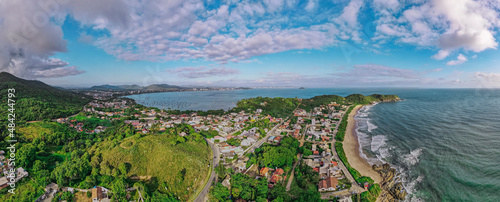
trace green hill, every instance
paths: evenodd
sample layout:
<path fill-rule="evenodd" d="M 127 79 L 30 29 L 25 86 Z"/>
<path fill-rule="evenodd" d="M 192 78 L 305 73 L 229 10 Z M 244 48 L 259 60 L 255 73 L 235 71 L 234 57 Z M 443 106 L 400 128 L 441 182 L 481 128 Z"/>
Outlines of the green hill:
<path fill-rule="evenodd" d="M 150 190 L 158 190 L 161 192 L 170 193 L 175 195 L 181 197 L 181 201 L 186 201 L 189 197 L 194 195 L 196 190 L 202 189 L 206 180 L 209 168 L 208 166 L 212 156 L 210 148 L 205 141 L 187 141 L 183 143 L 172 145 L 173 136 L 165 135 L 151 135 L 139 138 L 135 136 L 123 139 L 123 141 L 116 143 L 109 141 L 103 142 L 94 147 L 91 152 L 95 151 L 95 155 L 103 156 L 100 164 L 101 174 L 113 175 L 114 168 L 118 168 L 120 164 L 125 163 L 129 169 L 127 176 L 129 179 L 141 181 L 148 185 Z"/>
<path fill-rule="evenodd" d="M 346 97 L 346 101 L 356 104 L 369 104 L 373 102 L 382 102 L 393 101 L 397 101 L 402 100 L 396 95 L 386 95 L 374 94 L 367 96 L 365 96 L 361 94 L 353 94 Z"/>
<path fill-rule="evenodd" d="M 66 117 L 77 113 L 82 109 L 84 105 L 90 101 L 86 96 L 63 90 L 52 87 L 40 81 L 32 80 L 25 80 L 14 76 L 5 72 L 1 72 L 0 75 L 0 116 L 6 117 L 5 113 L 7 113 L 7 101 L 8 89 L 15 89 L 15 98 L 16 102 L 14 106 L 17 121 L 28 121 Z"/>

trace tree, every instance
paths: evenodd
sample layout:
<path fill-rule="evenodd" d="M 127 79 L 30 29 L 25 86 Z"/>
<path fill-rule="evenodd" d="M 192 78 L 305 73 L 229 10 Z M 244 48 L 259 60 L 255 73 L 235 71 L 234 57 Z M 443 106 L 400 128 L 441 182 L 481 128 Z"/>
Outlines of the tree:
<path fill-rule="evenodd" d="M 15 162 L 20 164 L 18 165 L 27 169 L 31 167 L 33 163 L 36 156 L 36 147 L 32 145 L 34 144 L 28 143 L 29 144 L 24 144 L 18 151 L 18 157 L 19 161 Z"/>
<path fill-rule="evenodd" d="M 120 177 L 121 178 L 114 179 L 116 180 L 112 183 L 111 188 L 113 192 L 113 196 L 112 199 L 116 201 L 126 201 L 126 199 L 127 191 L 126 193 L 127 184 L 124 179 Z"/>
<path fill-rule="evenodd" d="M 126 176 L 127 172 L 128 174 L 128 169 L 126 164 L 124 163 L 120 163 L 118 167 L 118 170 L 119 168 L 121 174 Z"/>
<path fill-rule="evenodd" d="M 184 143 L 185 142 L 185 138 L 180 136 L 179 135 L 176 139 L 176 142 L 179 143 Z"/>
<path fill-rule="evenodd" d="M 229 199 L 230 193 L 228 188 L 223 186 L 221 183 L 217 183 L 213 188 L 210 193 L 211 193 L 212 198 L 216 199 L 216 201 L 225 201 Z"/>

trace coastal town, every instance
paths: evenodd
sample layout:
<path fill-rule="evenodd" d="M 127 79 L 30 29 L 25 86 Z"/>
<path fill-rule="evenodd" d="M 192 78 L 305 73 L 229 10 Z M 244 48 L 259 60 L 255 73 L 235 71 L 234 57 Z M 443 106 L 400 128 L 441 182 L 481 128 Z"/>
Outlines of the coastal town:
<path fill-rule="evenodd" d="M 144 134 L 153 133 L 161 133 L 170 128 L 175 128 L 181 125 L 189 125 L 197 133 L 207 133 L 206 140 L 214 151 L 214 160 L 210 163 L 213 169 L 221 168 L 233 170 L 229 173 L 240 173 L 254 179 L 265 179 L 269 190 L 278 185 L 284 185 L 288 191 L 294 181 L 294 171 L 299 163 L 309 167 L 319 179 L 316 185 L 322 199 L 334 199 L 342 201 L 351 201 L 351 195 L 356 195 L 368 190 L 370 185 L 366 183 L 362 184 L 357 183 L 343 163 L 335 150 L 335 136 L 343 117 L 351 104 L 339 104 L 335 102 L 315 107 L 309 111 L 297 107 L 291 116 L 286 118 L 278 118 L 262 114 L 263 110 L 259 109 L 248 112 L 243 111 L 228 113 L 220 115 L 209 115 L 203 116 L 196 113 L 184 114 L 170 114 L 166 111 L 137 105 L 132 99 L 120 98 L 106 101 L 97 99 L 87 104 L 78 115 L 52 120 L 79 132 L 89 134 L 104 133 L 109 126 L 110 121 L 120 121 L 131 126 L 138 133 Z M 250 158 L 255 158 L 254 153 L 264 145 L 279 147 L 284 138 L 292 138 L 299 142 L 301 150 L 294 158 L 292 166 L 273 167 L 260 165 Z M 231 174 L 217 173 L 225 176 L 210 175 L 210 182 L 206 184 L 206 190 L 219 183 L 231 191 Z M 52 183 L 45 188 L 46 192 L 40 197 L 38 201 L 50 201 L 58 191 L 68 191 L 73 193 L 76 188 L 67 187 L 58 189 L 59 185 Z M 92 193 L 92 201 L 104 201 L 109 200 L 106 193 L 108 189 L 104 187 L 95 186 L 95 188 L 82 191 Z M 194 201 L 204 201 L 209 199 L 209 193 L 201 192 Z M 19 168 L 20 177 L 27 176 L 26 172 Z M 191 135 L 181 131 L 177 136 L 182 137 Z M 106 190 L 104 194 L 100 194 L 102 190 Z M 264 101 L 260 106 L 266 106 Z M 6 181 L 3 177 L 1 182 Z"/>

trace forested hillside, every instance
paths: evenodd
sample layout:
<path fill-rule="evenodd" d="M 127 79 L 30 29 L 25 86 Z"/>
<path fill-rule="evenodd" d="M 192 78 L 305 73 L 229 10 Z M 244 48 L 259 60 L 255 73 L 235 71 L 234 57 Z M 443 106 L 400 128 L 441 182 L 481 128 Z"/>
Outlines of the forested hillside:
<path fill-rule="evenodd" d="M 83 106 L 90 101 L 88 98 L 82 95 L 59 89 L 50 86 L 42 82 L 34 80 L 26 80 L 18 78 L 6 72 L 1 72 L 0 75 L 0 113 L 2 117 L 6 116 L 2 113 L 6 113 L 8 89 L 15 89 L 15 98 L 16 121 L 28 121 L 48 119 L 64 117 L 75 114 L 82 110 Z"/>

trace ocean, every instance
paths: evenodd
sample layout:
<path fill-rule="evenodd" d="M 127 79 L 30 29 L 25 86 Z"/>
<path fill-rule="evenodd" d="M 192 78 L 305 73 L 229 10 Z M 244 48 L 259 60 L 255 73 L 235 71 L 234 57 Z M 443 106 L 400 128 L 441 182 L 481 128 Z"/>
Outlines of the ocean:
<path fill-rule="evenodd" d="M 330 94 L 345 96 L 355 93 L 369 95 L 374 93 L 399 95 L 404 101 L 381 103 L 363 107 L 355 118 L 357 122 L 357 133 L 363 155 L 372 164 L 386 162 L 390 164 L 400 172 L 399 179 L 404 185 L 409 194 L 407 201 L 500 201 L 500 89 L 431 89 L 393 88 L 389 89 L 377 88 L 366 89 L 356 88 L 320 88 L 316 89 L 253 89 L 247 90 L 158 93 L 127 96 L 146 106 L 186 110 L 228 109 L 235 106 L 236 102 L 241 99 L 260 96 L 267 97 L 288 97 L 309 98 L 317 95 Z"/>

